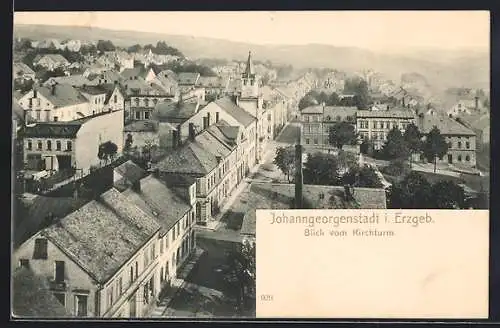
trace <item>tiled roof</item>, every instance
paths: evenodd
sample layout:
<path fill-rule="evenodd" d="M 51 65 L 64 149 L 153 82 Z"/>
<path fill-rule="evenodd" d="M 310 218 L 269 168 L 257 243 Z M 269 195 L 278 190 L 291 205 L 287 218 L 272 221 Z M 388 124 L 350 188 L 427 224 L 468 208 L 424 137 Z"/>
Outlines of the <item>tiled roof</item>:
<path fill-rule="evenodd" d="M 88 100 L 76 89 L 72 86 L 67 84 L 56 84 L 51 87 L 40 87 L 37 91 L 53 104 L 56 108 L 65 107 L 88 102 Z M 52 92 L 52 88 L 54 88 L 54 92 Z"/>
<path fill-rule="evenodd" d="M 224 80 L 220 77 L 200 77 L 198 81 L 198 85 L 204 87 L 208 87 L 208 88 L 212 87 L 217 88 L 221 88 L 225 86 L 224 84 Z"/>
<path fill-rule="evenodd" d="M 441 134 L 450 135 L 467 135 L 474 136 L 475 132 L 472 130 L 459 123 L 453 119 L 447 116 L 436 114 L 427 114 L 421 115 L 424 117 L 419 117 L 417 123 L 420 130 L 424 133 L 428 133 L 435 126 L 439 129 Z"/>
<path fill-rule="evenodd" d="M 38 61 L 42 59 L 43 58 L 49 58 L 55 62 L 69 63 L 69 61 L 64 57 L 60 54 L 44 54 L 46 55 L 42 55 Z"/>
<path fill-rule="evenodd" d="M 190 142 L 183 147 L 174 151 L 165 157 L 162 161 L 154 166 L 162 172 L 193 174 L 204 175 L 210 172 L 218 166 L 217 156 L 224 158 L 231 152 L 226 145 L 225 145 L 208 132 L 205 131 L 196 136 L 194 142 Z"/>
<path fill-rule="evenodd" d="M 366 188 L 355 188 L 354 193 L 355 203 L 346 202 L 343 197 L 344 188 L 336 186 L 303 185 L 303 189 L 304 203 L 306 208 L 331 209 L 347 209 L 351 208 L 374 209 L 386 209 L 386 195 L 384 189 Z M 293 207 L 293 202 L 295 195 L 295 184 L 258 183 L 253 183 L 249 190 L 240 196 L 240 199 L 244 201 L 244 208 L 241 212 L 245 214 L 241 230 L 241 234 L 255 235 L 256 214 L 255 209 L 289 209 Z"/>
<path fill-rule="evenodd" d="M 168 121 L 169 119 L 173 119 L 186 120 L 192 117 L 196 112 L 197 104 L 189 102 L 179 102 L 165 101 L 157 104 L 154 111 L 153 116 L 160 121 Z"/>
<path fill-rule="evenodd" d="M 302 109 L 301 114 L 324 114 L 325 118 L 328 116 L 332 117 L 332 119 L 338 116 L 344 117 L 349 116 L 355 117 L 357 111 L 357 107 L 351 106 L 325 106 L 323 110 L 323 105 L 316 105 L 310 106 Z"/>
<path fill-rule="evenodd" d="M 31 270 L 20 267 L 14 270 L 12 277 L 13 284 L 12 287 L 12 313 L 14 317 L 21 318 L 62 318 L 71 316 L 64 306 L 59 302 L 50 290 L 46 279 L 35 275 Z"/>
<path fill-rule="evenodd" d="M 123 70 L 120 74 L 120 75 L 123 79 L 128 80 L 131 78 L 135 77 L 139 77 L 143 78 L 146 77 L 146 76 L 149 71 L 150 70 L 146 70 L 144 67 L 140 66 L 136 66 L 138 67 L 131 68 L 127 68 Z"/>
<path fill-rule="evenodd" d="M 200 74 L 199 73 L 181 72 L 180 72 L 177 77 L 177 80 L 180 85 L 195 85 L 197 82 L 200 76 Z"/>
<path fill-rule="evenodd" d="M 139 78 L 135 80 L 126 80 L 122 82 L 122 84 L 125 90 L 127 95 L 141 94 L 145 94 L 154 92 L 155 91 L 143 78 Z"/>
<path fill-rule="evenodd" d="M 114 182 L 114 187 L 119 190 L 124 190 L 130 187 L 141 179 L 147 175 L 147 172 L 141 168 L 131 161 L 130 160 L 114 168 L 114 171 L 122 177 L 122 178 Z"/>
<path fill-rule="evenodd" d="M 43 84 L 47 86 L 49 85 L 53 82 L 56 82 L 60 84 L 65 84 L 73 86 L 77 86 L 90 85 L 95 84 L 95 82 L 88 79 L 82 75 L 71 75 L 69 76 L 51 77 Z"/>
<path fill-rule="evenodd" d="M 22 135 L 25 137 L 55 138 L 75 138 L 82 125 L 82 122 L 42 122 L 27 126 L 23 130 Z"/>
<path fill-rule="evenodd" d="M 133 204 L 116 190 L 111 189 L 99 197 L 98 201 L 92 201 L 41 232 L 45 236 L 61 249 L 95 279 L 100 283 L 104 283 L 146 243 L 158 231 L 160 227 L 155 220 Z"/>
<path fill-rule="evenodd" d="M 165 70 L 158 73 L 157 76 L 166 77 L 173 80 L 177 80 L 177 74 L 170 70 Z"/>
<path fill-rule="evenodd" d="M 25 241 L 41 229 L 46 222 L 44 222 L 45 218 L 51 215 L 55 218 L 61 218 L 74 211 L 90 201 L 84 198 L 62 197 L 49 197 L 38 195 L 33 195 L 30 197 L 23 197 L 20 199 L 16 199 L 16 208 L 14 234 L 14 246 L 16 247 Z"/>
<path fill-rule="evenodd" d="M 141 120 L 139 121 L 133 121 L 128 124 L 124 126 L 124 132 L 157 132 L 159 123 L 157 121 L 147 120 Z"/>
<path fill-rule="evenodd" d="M 208 127 L 207 131 L 213 135 L 218 139 L 222 141 L 232 148 L 236 146 L 236 140 L 239 131 L 239 127 L 235 126 L 230 126 L 224 121 L 219 121 L 219 122 Z"/>
<path fill-rule="evenodd" d="M 217 100 L 215 102 L 219 107 L 245 127 L 247 127 L 256 121 L 255 117 L 251 115 L 242 108 L 238 106 L 229 98 L 225 97 Z"/>
<path fill-rule="evenodd" d="M 486 114 L 477 115 L 475 114 L 470 114 L 460 115 L 459 118 L 470 125 L 472 128 L 482 130 L 491 128 L 490 127 L 491 121 L 489 112 Z"/>
<path fill-rule="evenodd" d="M 21 72 L 25 74 L 35 74 L 35 73 L 30 67 L 25 64 L 21 62 L 14 62 L 13 65 L 13 71 L 16 75 L 17 72 Z"/>
<path fill-rule="evenodd" d="M 19 104 L 17 100 L 13 97 L 12 98 L 12 117 L 20 120 L 24 120 L 24 110 Z"/>
<path fill-rule="evenodd" d="M 415 116 L 412 110 L 408 109 L 389 109 L 391 110 L 383 111 L 358 110 L 356 114 L 358 119 L 359 118 L 406 118 L 408 119 L 415 118 Z"/>
<path fill-rule="evenodd" d="M 186 203 L 186 201 L 179 196 L 159 180 L 151 176 L 149 176 L 140 180 L 140 192 L 135 192 L 130 189 L 124 192 L 124 194 L 131 202 L 152 215 L 162 227 L 162 232 L 168 232 L 177 222 L 184 215 L 191 209 L 191 206 Z"/>
<path fill-rule="evenodd" d="M 107 90 L 104 88 L 100 86 L 96 86 L 87 85 L 83 86 L 76 89 L 79 90 L 81 92 L 92 95 L 98 95 L 107 94 Z"/>

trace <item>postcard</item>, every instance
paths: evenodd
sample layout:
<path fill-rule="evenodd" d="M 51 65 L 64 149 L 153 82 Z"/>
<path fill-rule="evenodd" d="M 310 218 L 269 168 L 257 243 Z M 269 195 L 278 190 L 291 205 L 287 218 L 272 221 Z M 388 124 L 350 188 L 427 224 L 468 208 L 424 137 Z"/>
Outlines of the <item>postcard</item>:
<path fill-rule="evenodd" d="M 375 11 L 37 12 L 14 12 L 12 99 L 12 288 L 12 320 L 91 319 L 255 319 L 318 318 L 326 319 L 487 319 L 489 309 L 490 73 L 490 16 L 488 11 Z"/>

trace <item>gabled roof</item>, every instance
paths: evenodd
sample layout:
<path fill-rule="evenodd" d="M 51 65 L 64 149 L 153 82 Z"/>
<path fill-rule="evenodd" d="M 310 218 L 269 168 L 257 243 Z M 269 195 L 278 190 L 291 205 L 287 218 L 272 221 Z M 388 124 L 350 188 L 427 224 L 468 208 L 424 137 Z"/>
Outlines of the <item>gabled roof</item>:
<path fill-rule="evenodd" d="M 356 114 L 358 118 L 405 118 L 410 119 L 415 118 L 415 115 L 413 111 L 409 109 L 389 109 L 391 110 L 381 111 L 359 110 L 358 110 Z"/>
<path fill-rule="evenodd" d="M 41 55 L 41 57 L 35 62 L 39 62 L 41 59 L 48 58 L 55 62 L 60 62 L 69 64 L 69 62 L 65 57 L 60 54 L 43 54 L 45 55 Z"/>
<path fill-rule="evenodd" d="M 59 221 L 55 224 L 41 231 L 41 235 L 45 236 L 99 283 L 105 283 L 148 241 L 149 241 L 160 228 L 156 220 L 133 204 L 115 189 L 110 189 L 96 200 L 92 201 Z"/>
<path fill-rule="evenodd" d="M 472 130 L 459 123 L 455 120 L 445 115 L 440 115 L 436 113 L 432 114 L 424 114 L 420 116 L 417 123 L 420 130 L 424 133 L 429 133 L 434 126 L 435 126 L 439 129 L 441 134 L 448 135 L 461 135 L 474 136 L 475 132 Z"/>
<path fill-rule="evenodd" d="M 71 75 L 69 76 L 51 77 L 43 84 L 47 86 L 48 86 L 54 82 L 56 82 L 59 84 L 66 84 L 74 87 L 86 85 L 90 85 L 95 84 L 95 81 L 92 81 L 88 79 L 82 75 Z"/>
<path fill-rule="evenodd" d="M 255 71 L 252 59 L 252 56 L 250 50 L 249 52 L 246 64 L 245 70 L 243 74 L 243 77 L 249 78 L 255 75 Z"/>
<path fill-rule="evenodd" d="M 130 80 L 130 78 L 138 77 L 144 78 L 146 77 L 150 70 L 146 69 L 142 66 L 137 66 L 133 68 L 127 68 L 123 70 L 120 74 L 122 78 L 126 80 Z"/>
<path fill-rule="evenodd" d="M 256 118 L 250 114 L 242 108 L 238 106 L 229 98 L 225 97 L 217 100 L 215 102 L 219 107 L 245 127 L 247 127 L 256 121 Z"/>
<path fill-rule="evenodd" d="M 14 62 L 13 65 L 13 71 L 15 75 L 17 72 L 21 72 L 25 74 L 35 74 L 35 72 L 27 65 L 21 62 Z"/>
<path fill-rule="evenodd" d="M 128 190 L 123 193 L 126 198 L 147 213 L 156 219 L 157 223 L 162 226 L 161 234 L 168 232 L 192 207 L 183 199 L 159 180 L 152 176 L 148 176 L 140 180 L 140 191 Z"/>
<path fill-rule="evenodd" d="M 198 73 L 184 72 L 180 72 L 177 77 L 177 82 L 178 80 L 179 85 L 196 85 L 200 76 L 200 74 Z"/>
<path fill-rule="evenodd" d="M 47 280 L 43 277 L 35 275 L 31 270 L 21 267 L 17 267 L 12 274 L 12 297 L 13 301 L 12 306 L 12 313 L 14 317 L 21 318 L 61 318 L 70 317 L 71 315 L 61 303 L 56 298 L 50 290 Z"/>
<path fill-rule="evenodd" d="M 165 78 L 171 79 L 177 81 L 177 77 L 178 78 L 176 73 L 170 70 L 164 70 L 160 72 L 156 75 Z"/>
<path fill-rule="evenodd" d="M 104 88 L 100 86 L 96 86 L 87 85 L 80 87 L 79 87 L 76 89 L 83 93 L 91 95 L 100 95 L 107 94 L 108 91 Z"/>
<path fill-rule="evenodd" d="M 221 120 L 217 123 L 212 125 L 207 128 L 207 131 L 211 133 L 215 137 L 225 143 L 227 146 L 232 148 L 236 146 L 236 141 L 238 136 L 239 130 L 239 126 L 231 126 L 226 122 Z"/>
<path fill-rule="evenodd" d="M 114 186 L 117 190 L 121 191 L 125 190 L 130 187 L 141 179 L 147 175 L 147 172 L 134 163 L 130 160 L 114 168 L 115 173 L 121 176 L 121 178 L 114 182 Z"/>
<path fill-rule="evenodd" d="M 72 139 L 75 138 L 82 125 L 82 122 L 73 122 L 41 122 L 25 127 L 22 133 L 23 137 L 54 138 L 68 138 Z"/>
<path fill-rule="evenodd" d="M 218 157 L 223 159 L 229 155 L 231 151 L 224 143 L 216 138 L 207 131 L 204 131 L 196 136 L 194 142 L 190 142 L 181 148 L 174 151 L 168 155 L 161 161 L 154 166 L 161 172 L 184 174 L 206 175 L 219 165 Z"/>
<path fill-rule="evenodd" d="M 57 108 L 69 106 L 88 102 L 88 100 L 76 89 L 70 85 L 64 84 L 56 84 L 52 87 L 40 87 L 37 91 L 53 104 Z M 52 88 L 54 88 L 54 92 L 52 92 Z"/>

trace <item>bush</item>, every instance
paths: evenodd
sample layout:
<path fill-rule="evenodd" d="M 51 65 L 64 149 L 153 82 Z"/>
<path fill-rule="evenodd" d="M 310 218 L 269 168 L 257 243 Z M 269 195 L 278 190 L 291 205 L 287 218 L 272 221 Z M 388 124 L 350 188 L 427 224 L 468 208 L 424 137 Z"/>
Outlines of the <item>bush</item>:
<path fill-rule="evenodd" d="M 403 160 L 396 160 L 392 162 L 389 165 L 382 167 L 380 171 L 385 174 L 392 176 L 404 176 L 408 174 L 411 170 L 408 164 Z"/>

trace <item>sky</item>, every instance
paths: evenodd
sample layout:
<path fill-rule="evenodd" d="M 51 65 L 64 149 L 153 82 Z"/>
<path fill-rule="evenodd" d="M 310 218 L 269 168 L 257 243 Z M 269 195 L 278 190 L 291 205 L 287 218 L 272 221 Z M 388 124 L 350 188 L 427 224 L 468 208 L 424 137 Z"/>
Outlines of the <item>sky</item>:
<path fill-rule="evenodd" d="M 91 26 L 115 30 L 129 30 L 201 37 L 207 37 L 259 44 L 304 44 L 313 43 L 343 46 L 353 46 L 376 50 L 393 50 L 415 48 L 438 48 L 445 49 L 468 48 L 489 49 L 490 35 L 490 17 L 488 11 L 308 11 L 268 12 L 264 11 L 248 12 L 238 12 L 15 12 L 14 17 L 14 24 L 29 24 Z"/>

